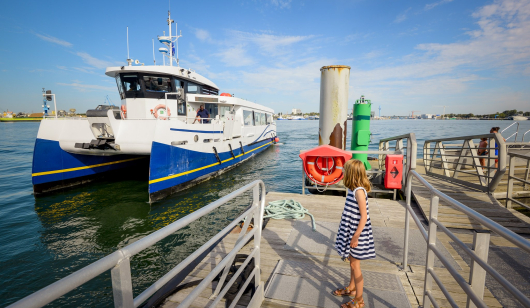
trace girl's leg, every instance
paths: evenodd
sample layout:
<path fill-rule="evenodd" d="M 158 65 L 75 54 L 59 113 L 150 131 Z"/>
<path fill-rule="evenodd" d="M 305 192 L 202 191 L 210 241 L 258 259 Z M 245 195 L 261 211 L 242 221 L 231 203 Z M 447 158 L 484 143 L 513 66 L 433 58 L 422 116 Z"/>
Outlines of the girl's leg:
<path fill-rule="evenodd" d="M 356 290 L 356 294 L 355 298 L 357 299 L 361 299 L 363 294 L 364 279 L 363 278 L 360 265 L 360 260 L 356 259 L 351 256 L 349 256 L 351 269 L 351 277 L 350 288 L 352 285 L 352 281 Z"/>

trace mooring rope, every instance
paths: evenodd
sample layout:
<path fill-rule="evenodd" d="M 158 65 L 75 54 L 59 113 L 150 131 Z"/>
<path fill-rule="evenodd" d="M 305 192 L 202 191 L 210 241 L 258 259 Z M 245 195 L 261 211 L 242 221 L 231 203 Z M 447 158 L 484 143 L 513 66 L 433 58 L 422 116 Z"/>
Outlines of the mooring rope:
<path fill-rule="evenodd" d="M 296 219 L 303 219 L 306 214 L 310 216 L 312 223 L 312 227 L 313 231 L 316 231 L 316 227 L 315 220 L 312 214 L 298 202 L 292 199 L 290 200 L 281 200 L 273 201 L 269 202 L 269 205 L 265 207 L 265 214 L 264 218 L 281 219 L 285 219 L 289 218 Z"/>

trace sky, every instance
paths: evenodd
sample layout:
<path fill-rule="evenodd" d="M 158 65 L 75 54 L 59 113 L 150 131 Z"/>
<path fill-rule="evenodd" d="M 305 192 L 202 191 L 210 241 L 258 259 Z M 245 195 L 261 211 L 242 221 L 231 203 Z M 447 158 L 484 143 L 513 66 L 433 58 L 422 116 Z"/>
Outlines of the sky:
<path fill-rule="evenodd" d="M 407 115 L 412 112 L 440 114 L 444 112 L 484 114 L 511 109 L 530 111 L 530 0 L 497 0 L 491 1 L 457 0 L 398 1 L 360 0 L 298 1 L 293 0 L 187 1 L 172 0 L 171 14 L 182 34 L 179 43 L 180 64 L 210 79 L 223 91 L 272 108 L 277 112 L 289 113 L 294 107 L 306 112 L 318 112 L 320 96 L 320 67 L 330 65 L 346 65 L 351 66 L 349 88 L 349 107 L 362 95 L 372 101 L 372 111 L 381 107 L 381 115 Z M 126 65 L 127 53 L 126 30 L 129 26 L 130 57 L 148 65 L 153 65 L 153 38 L 156 50 L 164 46 L 156 41 L 157 35 L 168 34 L 167 17 L 168 1 L 21 1 L 3 1 L 0 13 L 0 110 L 42 112 L 42 88 L 50 89 L 57 97 L 58 110 L 74 108 L 83 112 L 105 102 L 107 95 L 114 104 L 120 104 L 115 81 L 104 74 L 106 66 Z M 156 51 L 157 66 L 162 63 L 162 56 Z"/>

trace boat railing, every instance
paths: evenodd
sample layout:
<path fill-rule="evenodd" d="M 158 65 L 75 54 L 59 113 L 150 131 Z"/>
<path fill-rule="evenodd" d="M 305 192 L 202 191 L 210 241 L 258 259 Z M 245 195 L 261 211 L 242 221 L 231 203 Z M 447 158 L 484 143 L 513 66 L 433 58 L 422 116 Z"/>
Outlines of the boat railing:
<path fill-rule="evenodd" d="M 490 241 L 490 230 L 526 252 L 530 254 L 530 242 L 513 232 L 436 189 L 414 170 L 408 173 L 406 192 L 406 211 L 404 237 L 403 269 L 407 271 L 409 228 L 409 217 L 412 217 L 420 232 L 427 243 L 427 252 L 424 279 L 423 307 L 440 307 L 433 295 L 433 282 L 435 282 L 452 307 L 459 307 L 455 300 L 434 270 L 434 262 L 437 257 L 467 296 L 467 307 L 488 307 L 483 300 L 485 286 L 486 274 L 490 275 L 518 301 L 525 307 L 530 307 L 530 299 L 487 263 Z M 438 220 L 438 206 L 441 199 L 454 209 L 461 211 L 474 221 L 484 226 L 489 230 L 474 230 L 472 247 L 470 248 Z M 442 249 L 437 242 L 437 234 L 438 228 L 443 232 L 471 258 L 469 282 L 456 270 L 447 257 L 442 254 Z M 428 230 L 426 231 L 415 212 L 411 207 L 411 191 L 413 177 L 431 193 Z"/>
<path fill-rule="evenodd" d="M 518 185 L 522 186 L 522 190 L 530 190 L 530 155 L 519 154 L 515 153 L 510 153 L 510 156 L 507 189 L 506 202 L 506 208 L 512 208 L 512 202 L 514 202 L 520 206 L 530 210 L 530 206 L 519 201 L 513 198 L 514 186 L 514 181 L 517 181 Z M 516 159 L 526 161 L 526 166 L 527 167 L 523 168 L 524 172 L 524 178 L 520 178 L 515 176 L 516 164 Z"/>
<path fill-rule="evenodd" d="M 392 145 L 395 151 L 401 151 L 404 156 L 404 161 L 402 182 L 404 188 L 406 185 L 407 175 L 410 170 L 416 170 L 417 152 L 417 143 L 415 133 L 406 134 L 382 139 L 379 142 L 379 151 L 387 151 L 391 150 Z M 382 153 L 378 156 L 379 165 L 379 169 L 384 170 L 385 160 L 386 154 Z"/>
<path fill-rule="evenodd" d="M 266 192 L 264 183 L 260 180 L 256 180 L 192 213 L 145 237 L 81 269 L 58 281 L 8 306 L 12 308 L 19 307 L 42 307 L 69 292 L 86 283 L 97 276 L 110 270 L 115 307 L 126 308 L 138 307 L 173 278 L 193 264 L 219 242 L 243 220 L 245 220 L 233 249 L 225 256 L 180 304 L 179 307 L 189 307 L 202 291 L 206 289 L 218 275 L 222 275 L 211 297 L 212 301 L 211 307 L 215 307 L 224 296 L 250 262 L 254 258 L 254 268 L 246 280 L 241 282 L 242 286 L 232 302 L 232 307 L 236 304 L 251 281 L 254 280 L 255 290 L 248 307 L 259 307 L 263 299 L 263 283 L 260 276 L 260 243 Z M 135 298 L 133 296 L 130 260 L 133 256 L 148 248 L 237 197 L 248 192 L 252 192 L 252 201 L 251 206 L 213 237 Z M 253 238 L 253 249 L 238 270 L 225 285 L 228 273 L 239 250 Z M 252 219 L 255 227 L 247 232 Z"/>
<path fill-rule="evenodd" d="M 506 171 L 507 151 L 507 146 L 502 136 L 498 133 L 487 134 L 457 137 L 428 140 L 425 141 L 423 151 L 423 158 L 426 174 L 464 185 L 487 192 L 494 192 Z M 481 138 L 486 138 L 488 143 L 487 147 L 479 147 Z M 478 154 L 479 150 L 484 151 L 482 156 Z M 497 156 L 495 152 L 499 152 Z"/>

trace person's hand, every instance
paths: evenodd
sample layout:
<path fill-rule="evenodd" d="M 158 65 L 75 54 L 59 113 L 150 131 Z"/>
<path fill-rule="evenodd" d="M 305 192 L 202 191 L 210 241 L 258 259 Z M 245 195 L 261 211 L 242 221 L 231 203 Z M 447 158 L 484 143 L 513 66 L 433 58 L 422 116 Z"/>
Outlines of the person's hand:
<path fill-rule="evenodd" d="M 350 247 L 354 248 L 358 246 L 358 244 L 359 236 L 354 235 L 351 240 L 350 243 Z"/>

